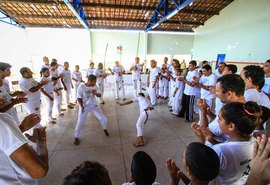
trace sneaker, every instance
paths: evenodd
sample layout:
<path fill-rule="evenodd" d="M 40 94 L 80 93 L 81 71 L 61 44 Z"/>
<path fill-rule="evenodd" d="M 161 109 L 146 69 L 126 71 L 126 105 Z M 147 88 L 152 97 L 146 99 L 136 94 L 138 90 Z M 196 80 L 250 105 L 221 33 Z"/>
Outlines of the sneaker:
<path fill-rule="evenodd" d="M 74 145 L 80 145 L 80 144 L 81 140 L 80 142 L 79 138 L 75 138 L 74 143 Z"/>

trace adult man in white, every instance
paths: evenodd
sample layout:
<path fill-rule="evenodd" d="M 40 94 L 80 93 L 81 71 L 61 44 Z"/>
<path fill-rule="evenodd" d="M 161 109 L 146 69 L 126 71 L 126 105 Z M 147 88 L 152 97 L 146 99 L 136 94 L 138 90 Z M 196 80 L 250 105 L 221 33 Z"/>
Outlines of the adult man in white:
<path fill-rule="evenodd" d="M 134 99 L 123 103 L 118 103 L 121 105 L 119 106 L 128 105 L 132 103 L 138 103 L 140 108 L 140 115 L 138 119 L 136 124 L 137 132 L 137 140 L 134 144 L 135 147 L 143 146 L 144 145 L 143 134 L 143 130 L 144 126 L 146 123 L 149 117 L 150 112 L 154 109 L 152 106 L 151 102 L 147 99 L 143 93 L 139 93 L 138 95 L 139 96 Z"/>
<path fill-rule="evenodd" d="M 98 88 L 96 85 L 96 76 L 94 75 L 89 75 L 87 83 L 83 83 L 79 86 L 77 94 L 77 98 L 79 105 L 79 109 L 78 120 L 76 126 L 74 136 L 75 134 L 75 137 L 74 144 L 79 146 L 80 142 L 79 136 L 80 138 L 81 131 L 85 123 L 87 116 L 89 112 L 92 112 L 95 116 L 100 122 L 106 136 L 109 136 L 109 132 L 108 134 L 107 129 L 108 120 L 104 115 L 100 108 L 97 106 L 97 102 L 96 97 L 100 97 L 102 95 L 98 92 Z"/>
<path fill-rule="evenodd" d="M 116 61 L 112 71 L 109 67 L 110 73 L 111 71 L 111 74 L 115 76 L 115 86 L 116 96 L 116 100 L 120 99 L 119 98 L 119 90 L 123 91 L 122 92 L 122 99 L 125 100 L 125 94 L 124 83 L 123 74 L 125 73 L 125 69 L 120 65 L 119 61 Z"/>
<path fill-rule="evenodd" d="M 199 78 L 199 75 L 197 70 L 196 69 L 196 65 L 197 65 L 196 61 L 193 60 L 189 62 L 189 70 L 186 77 L 180 77 L 179 79 L 183 81 L 185 83 L 185 87 L 183 96 L 182 101 L 182 107 L 179 113 L 179 117 L 184 117 L 185 115 L 185 121 L 190 122 L 194 121 L 193 120 L 193 112 L 195 96 L 198 90 L 193 81 L 194 77 L 197 78 L 195 77 Z"/>
<path fill-rule="evenodd" d="M 264 63 L 263 68 L 265 76 L 265 83 L 262 89 L 262 90 L 270 99 L 270 59 L 268 60 Z"/>
<path fill-rule="evenodd" d="M 28 99 L 27 103 L 23 104 L 24 107 L 27 113 L 30 114 L 34 113 L 39 115 L 40 113 L 41 94 L 40 91 L 39 91 L 42 86 L 48 83 L 49 82 L 45 80 L 40 82 L 40 83 L 34 80 L 32 75 L 33 73 L 30 69 L 26 67 L 22 67 L 20 70 L 22 77 L 19 81 L 19 85 L 22 91 L 26 93 L 26 98 Z M 42 126 L 39 124 L 37 124 L 37 126 Z"/>
<path fill-rule="evenodd" d="M 139 57 L 136 57 L 135 60 L 135 64 L 133 63 L 130 69 L 130 70 L 132 73 L 132 80 L 134 92 L 134 97 L 137 97 L 138 93 L 141 93 L 142 92 L 142 88 L 141 75 L 142 68 L 144 64 L 140 64 L 140 61 Z"/>
<path fill-rule="evenodd" d="M 151 60 L 151 67 L 148 73 L 148 83 L 149 89 L 148 91 L 152 105 L 154 106 L 157 102 L 157 93 L 156 95 L 157 90 L 158 78 L 160 72 L 160 68 L 158 67 L 157 66 L 157 61 L 153 60 Z"/>
<path fill-rule="evenodd" d="M 200 99 L 204 99 L 209 106 L 210 110 L 212 109 L 213 100 L 215 97 L 215 95 L 214 94 L 210 92 L 210 88 L 213 87 L 215 87 L 217 79 L 215 74 L 212 73 L 212 70 L 210 65 L 205 65 L 202 67 L 202 71 L 203 75 L 199 78 L 195 78 L 194 82 L 196 86 L 200 87 L 201 89 L 200 93 L 201 95 Z M 201 116 L 201 111 L 199 111 L 199 112 Z"/>
<path fill-rule="evenodd" d="M 222 75 L 222 73 L 226 65 L 226 63 L 222 62 L 221 62 L 218 67 L 214 72 L 214 74 L 218 77 L 216 78 L 220 78 Z"/>
<path fill-rule="evenodd" d="M 28 143 L 29 141 L 24 137 L 22 133 L 33 127 L 36 123 L 40 122 L 40 118 L 32 114 L 26 117 L 22 123 L 21 123 L 19 128 L 15 122 L 12 117 L 4 113 L 0 113 L 0 178 L 0 185 L 15 185 L 19 184 L 32 185 L 37 185 L 38 183 L 37 179 L 44 177 L 46 175 L 49 168 L 48 159 L 48 152 L 46 144 L 46 135 L 45 128 L 38 128 L 34 129 L 33 136 L 26 135 L 34 142 L 36 142 L 39 153 L 36 153 Z"/>

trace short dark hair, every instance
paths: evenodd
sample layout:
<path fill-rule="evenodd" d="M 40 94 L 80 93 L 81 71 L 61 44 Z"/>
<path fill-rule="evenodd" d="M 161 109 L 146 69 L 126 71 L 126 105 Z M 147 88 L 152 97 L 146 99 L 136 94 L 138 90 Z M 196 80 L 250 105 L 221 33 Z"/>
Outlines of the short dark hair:
<path fill-rule="evenodd" d="M 7 69 L 8 68 L 9 68 L 13 67 L 9 64 L 4 62 L 0 62 L 0 71 L 3 71 Z"/>
<path fill-rule="evenodd" d="M 226 123 L 234 123 L 238 131 L 238 135 L 245 137 L 247 137 L 253 132 L 255 128 L 259 123 L 259 119 L 261 116 L 261 109 L 259 105 L 255 102 L 251 101 L 244 103 L 234 102 L 232 102 L 227 104 L 222 107 L 221 112 L 222 116 L 224 119 Z"/>
<path fill-rule="evenodd" d="M 156 176 L 156 166 L 154 162 L 150 156 L 146 153 L 143 151 L 137 151 L 133 156 L 132 162 L 131 165 L 131 172 L 136 185 L 151 185 L 155 182 Z"/>
<path fill-rule="evenodd" d="M 139 96 L 145 97 L 145 94 L 143 93 L 138 93 Z"/>
<path fill-rule="evenodd" d="M 58 64 L 57 61 L 52 61 L 50 65 L 52 67 L 57 65 Z"/>
<path fill-rule="evenodd" d="M 96 76 L 92 74 L 88 76 L 88 81 L 92 81 L 96 80 Z"/>
<path fill-rule="evenodd" d="M 224 62 L 220 62 L 219 65 L 222 64 L 226 65 L 224 66 L 228 65 Z"/>
<path fill-rule="evenodd" d="M 49 69 L 44 67 L 44 68 L 41 69 L 40 73 L 42 73 L 49 70 Z"/>
<path fill-rule="evenodd" d="M 202 64 L 208 64 L 208 61 L 204 60 L 203 62 L 202 60 Z"/>
<path fill-rule="evenodd" d="M 181 68 L 175 68 L 174 70 L 180 73 L 182 72 Z"/>
<path fill-rule="evenodd" d="M 266 61 L 266 62 L 270 63 L 270 59 Z"/>
<path fill-rule="evenodd" d="M 20 73 L 23 77 L 24 75 L 28 70 L 30 68 L 26 67 L 23 67 L 20 69 Z"/>
<path fill-rule="evenodd" d="M 243 68 L 244 72 L 244 75 L 247 79 L 249 76 L 252 80 L 252 84 L 258 86 L 261 84 L 264 79 L 264 72 L 263 68 L 259 67 L 261 66 L 252 65 L 248 65 Z"/>
<path fill-rule="evenodd" d="M 55 77 L 52 77 L 51 80 L 54 81 L 59 80 Z"/>
<path fill-rule="evenodd" d="M 237 72 L 237 66 L 233 64 L 228 64 L 224 67 L 227 67 L 229 71 L 233 72 L 231 73 L 234 74 Z"/>
<path fill-rule="evenodd" d="M 108 171 L 104 166 L 97 162 L 85 161 L 74 169 L 72 171 L 69 175 L 64 178 L 63 185 L 110 185 L 112 184 L 109 176 Z"/>
<path fill-rule="evenodd" d="M 199 180 L 204 181 L 210 181 L 217 177 L 218 173 L 219 173 L 220 161 L 218 156 L 215 151 L 211 148 L 201 143 L 197 142 L 194 142 L 189 144 L 186 148 L 185 155 L 186 159 L 186 163 L 188 167 L 195 175 Z"/>
<path fill-rule="evenodd" d="M 193 65 L 196 66 L 197 66 L 197 62 L 194 60 L 192 60 L 188 63 Z"/>
<path fill-rule="evenodd" d="M 213 69 L 211 67 L 210 65 L 205 65 L 201 68 L 206 70 L 208 71 Z"/>
<path fill-rule="evenodd" d="M 243 79 L 242 79 L 240 75 L 234 74 L 230 74 L 223 76 L 219 78 L 218 77 L 217 83 L 220 83 L 222 90 L 222 92 L 223 94 L 227 92 L 227 91 L 231 91 L 235 92 L 236 96 L 238 96 L 239 97 L 244 95 L 245 87 L 245 83 Z"/>

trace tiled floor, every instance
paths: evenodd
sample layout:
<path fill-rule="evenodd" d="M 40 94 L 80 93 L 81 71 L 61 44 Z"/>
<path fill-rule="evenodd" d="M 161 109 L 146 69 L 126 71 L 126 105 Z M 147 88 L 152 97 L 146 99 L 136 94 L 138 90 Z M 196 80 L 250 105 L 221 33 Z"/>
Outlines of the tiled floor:
<path fill-rule="evenodd" d="M 94 116 L 89 114 L 88 118 L 81 136 L 81 145 L 77 146 L 73 145 L 73 134 L 77 119 L 78 107 L 71 110 L 66 111 L 64 117 L 58 119 L 58 123 L 54 125 L 47 125 L 47 130 L 48 146 L 50 157 L 49 161 L 50 167 L 47 176 L 39 181 L 39 185 L 60 185 L 64 177 L 70 173 L 72 169 L 84 161 L 88 160 L 97 161 L 105 165 L 109 172 L 113 185 L 120 185 L 128 180 L 130 176 L 130 166 L 132 157 L 135 152 L 141 150 L 145 151 L 151 155 L 157 166 L 157 181 L 164 185 L 169 185 L 170 181 L 169 174 L 167 170 L 165 160 L 170 157 L 176 160 L 178 165 L 181 167 L 182 154 L 187 144 L 196 140 L 189 123 L 184 122 L 183 118 L 179 118 L 171 115 L 165 101 L 160 101 L 151 114 L 149 120 L 145 126 L 144 135 L 146 145 L 137 149 L 131 144 L 135 141 L 136 135 L 136 129 L 135 124 L 139 114 L 139 109 L 137 104 L 133 104 L 121 107 L 116 102 L 113 98 L 113 93 L 107 93 L 105 98 L 106 104 L 100 107 L 109 120 L 108 130 L 110 134 L 110 137 L 105 137 L 102 129 L 98 121 Z M 129 99 L 132 93 L 129 93 Z"/>

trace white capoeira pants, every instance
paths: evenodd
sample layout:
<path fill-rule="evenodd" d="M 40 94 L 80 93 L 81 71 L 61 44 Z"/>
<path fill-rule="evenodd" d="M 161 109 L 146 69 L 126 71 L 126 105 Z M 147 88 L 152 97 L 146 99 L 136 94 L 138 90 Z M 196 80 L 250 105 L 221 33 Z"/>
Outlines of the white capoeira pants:
<path fill-rule="evenodd" d="M 71 85 L 70 87 L 68 86 L 67 85 L 65 92 L 65 96 L 66 104 L 69 105 L 70 104 L 71 90 Z"/>
<path fill-rule="evenodd" d="M 81 131 L 86 121 L 87 116 L 89 112 L 93 113 L 95 117 L 99 120 L 103 129 L 106 129 L 107 127 L 108 121 L 107 117 L 105 117 L 103 113 L 98 106 L 92 107 L 87 107 L 87 105 L 84 109 L 84 111 L 83 113 L 81 107 L 79 107 L 78 121 L 77 122 L 74 135 L 75 135 L 75 138 L 79 138 L 81 133 Z"/>
<path fill-rule="evenodd" d="M 75 97 L 75 101 L 77 97 L 77 90 L 79 86 L 81 83 L 82 82 L 76 82 L 72 85 L 74 85 Z"/>
<path fill-rule="evenodd" d="M 46 97 L 42 97 L 42 100 L 45 102 L 47 111 L 46 112 L 46 116 L 48 120 L 48 121 L 52 121 L 52 117 L 53 119 L 52 114 L 52 113 L 54 102 L 55 101 L 51 101 L 46 95 Z M 52 96 L 53 98 L 53 95 L 49 95 Z"/>
<path fill-rule="evenodd" d="M 125 95 L 124 82 L 123 80 L 120 80 L 115 82 L 116 93 L 116 97 L 118 100 L 119 96 L 119 90 L 123 91 L 122 92 L 122 96 L 124 96 L 121 98 L 125 99 Z"/>
<path fill-rule="evenodd" d="M 178 98 L 175 98 L 174 96 L 172 106 L 173 112 L 171 113 L 175 114 L 179 114 L 179 113 L 181 109 L 182 108 L 181 103 L 182 100 Z"/>
<path fill-rule="evenodd" d="M 40 100 L 36 100 L 38 101 L 28 101 L 28 102 L 23 104 L 24 109 L 26 110 L 27 114 L 32 114 L 32 113 L 40 115 L 40 104 L 41 104 Z M 39 123 L 35 125 L 35 128 L 37 128 L 41 127 L 41 124 Z"/>
<path fill-rule="evenodd" d="M 159 96 L 164 97 L 168 97 L 168 87 L 166 86 L 160 86 L 159 89 Z"/>
<path fill-rule="evenodd" d="M 136 123 L 137 135 L 137 137 L 143 136 L 143 130 L 144 126 L 146 123 L 148 119 L 149 115 L 151 111 L 149 110 L 145 111 L 143 111 L 141 112 L 139 117 Z"/>
<path fill-rule="evenodd" d="M 209 99 L 205 99 L 206 102 L 210 108 L 211 111 L 213 103 L 213 98 Z M 201 110 L 199 110 L 199 119 L 198 123 L 200 126 L 201 122 L 201 119 L 202 115 Z M 207 115 L 207 117 L 209 123 L 210 119 Z M 195 102 L 196 104 L 198 103 L 196 102 Z"/>
<path fill-rule="evenodd" d="M 98 98 L 99 102 L 100 103 L 101 103 L 105 100 L 103 100 L 104 88 L 104 83 L 98 83 L 97 86 L 98 86 L 98 90 L 101 95 L 102 96 Z"/>
<path fill-rule="evenodd" d="M 174 86 L 175 82 L 172 80 L 170 80 L 169 85 L 169 99 L 168 106 L 172 106 L 171 107 L 173 106 L 173 101 L 174 97 L 173 96 L 174 90 Z"/>
<path fill-rule="evenodd" d="M 150 82 L 149 89 L 149 93 L 148 91 L 150 98 L 152 106 L 153 104 L 154 106 L 157 102 L 157 98 L 156 91 L 156 88 L 157 90 L 156 85 L 153 89 L 154 82 Z"/>
<path fill-rule="evenodd" d="M 141 79 L 136 79 L 138 80 L 133 79 L 135 80 L 132 80 L 134 93 L 134 97 L 137 97 L 139 92 L 140 94 L 142 91 L 142 84 Z"/>
<path fill-rule="evenodd" d="M 58 96 L 55 92 L 54 95 L 54 107 L 53 105 L 56 114 L 58 117 L 61 113 L 62 99 L 62 92 L 59 92 L 60 95 Z"/>

